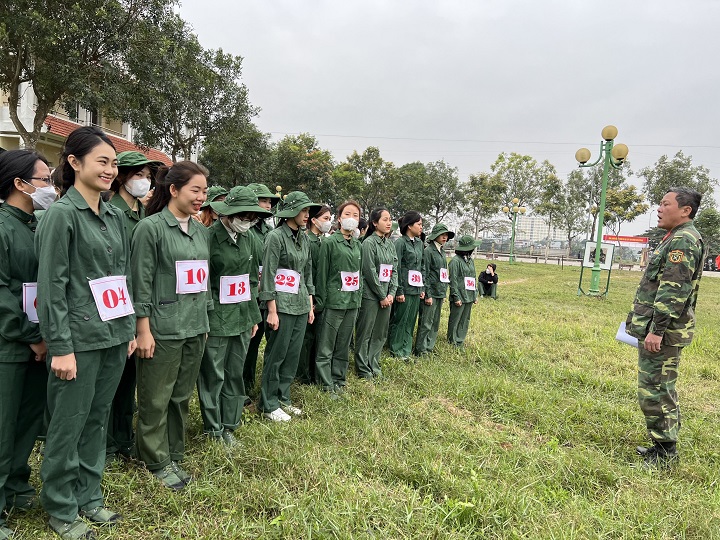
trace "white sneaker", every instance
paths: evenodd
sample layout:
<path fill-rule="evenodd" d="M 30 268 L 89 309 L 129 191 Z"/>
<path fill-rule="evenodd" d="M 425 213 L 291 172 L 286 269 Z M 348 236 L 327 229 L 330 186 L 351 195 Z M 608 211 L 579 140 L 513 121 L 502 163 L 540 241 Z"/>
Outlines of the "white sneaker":
<path fill-rule="evenodd" d="M 282 409 L 278 408 L 273 411 L 269 413 L 265 412 L 263 413 L 263 417 L 269 420 L 276 422 L 287 422 L 291 420 L 291 416 L 287 415 Z"/>
<path fill-rule="evenodd" d="M 303 413 L 302 409 L 295 407 L 291 405 L 282 405 L 282 410 L 287 413 L 293 416 L 301 416 Z"/>

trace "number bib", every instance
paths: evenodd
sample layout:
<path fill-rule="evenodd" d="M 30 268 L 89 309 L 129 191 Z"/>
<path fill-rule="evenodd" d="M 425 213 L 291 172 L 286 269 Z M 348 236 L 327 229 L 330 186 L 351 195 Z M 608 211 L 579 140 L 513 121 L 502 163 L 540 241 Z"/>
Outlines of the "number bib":
<path fill-rule="evenodd" d="M 259 281 L 262 278 L 263 266 L 261 265 L 260 264 L 258 269 L 259 275 Z"/>
<path fill-rule="evenodd" d="M 359 272 L 348 272 L 340 271 L 341 276 L 342 286 L 341 290 L 343 291 L 350 292 L 359 290 L 360 285 L 359 282 Z"/>
<path fill-rule="evenodd" d="M 207 292 L 208 266 L 207 260 L 186 260 L 184 261 L 176 261 L 176 294 L 187 294 Z"/>
<path fill-rule="evenodd" d="M 423 280 L 421 272 L 413 270 L 408 270 L 408 285 L 416 287 L 423 287 Z"/>
<path fill-rule="evenodd" d="M 102 321 L 107 321 L 127 316 L 135 313 L 127 287 L 126 276 L 111 276 L 88 281 L 89 285 L 95 301 L 98 312 Z"/>
<path fill-rule="evenodd" d="M 294 294 L 298 294 L 299 292 L 300 274 L 294 270 L 286 269 L 278 269 L 275 276 L 275 288 L 277 292 L 284 292 Z"/>
<path fill-rule="evenodd" d="M 23 283 L 23 310 L 26 314 L 30 322 L 36 323 L 40 322 L 37 315 L 37 283 Z"/>
<path fill-rule="evenodd" d="M 380 264 L 379 274 L 378 278 L 380 282 L 389 282 L 391 279 L 393 266 L 390 264 Z"/>
<path fill-rule="evenodd" d="M 465 289 L 468 290 L 476 290 L 476 281 L 474 277 L 465 277 Z"/>
<path fill-rule="evenodd" d="M 220 304 L 231 304 L 245 302 L 251 300 L 251 291 L 250 287 L 249 274 L 234 276 L 221 276 L 220 281 L 219 298 Z"/>
<path fill-rule="evenodd" d="M 441 268 L 439 271 L 439 278 L 440 282 L 444 283 L 448 283 L 450 282 L 448 269 L 446 268 Z"/>

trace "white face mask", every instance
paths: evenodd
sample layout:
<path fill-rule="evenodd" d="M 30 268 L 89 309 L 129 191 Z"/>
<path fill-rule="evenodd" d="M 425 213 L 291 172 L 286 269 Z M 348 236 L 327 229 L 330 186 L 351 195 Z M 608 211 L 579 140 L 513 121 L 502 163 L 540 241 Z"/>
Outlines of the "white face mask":
<path fill-rule="evenodd" d="M 252 221 L 246 221 L 235 218 L 228 220 L 230 227 L 234 232 L 239 233 L 245 233 L 249 231 L 252 226 L 256 223 L 256 220 Z"/>
<path fill-rule="evenodd" d="M 146 178 L 139 178 L 137 179 L 132 179 L 127 181 L 124 185 L 127 192 L 136 198 L 141 198 L 147 195 L 151 185 L 151 181 Z"/>
<path fill-rule="evenodd" d="M 344 230 L 349 231 L 353 231 L 358 228 L 359 222 L 359 221 L 353 218 L 343 218 L 341 221 L 341 228 Z"/>
<path fill-rule="evenodd" d="M 53 186 L 39 187 L 32 186 L 36 189 L 32 194 L 25 193 L 32 199 L 34 210 L 47 210 L 52 203 L 57 199 L 57 194 Z M 31 185 L 30 183 L 26 182 L 26 184 Z"/>
<path fill-rule="evenodd" d="M 486 273 L 489 274 L 493 273 L 492 272 L 492 270 L 490 269 L 486 269 Z"/>
<path fill-rule="evenodd" d="M 353 232 L 353 237 L 357 239 L 359 239 L 360 235 L 360 231 L 359 229 L 355 229 Z"/>
<path fill-rule="evenodd" d="M 331 222 L 329 221 L 326 221 L 322 222 L 316 222 L 316 226 L 321 233 L 323 234 L 327 234 L 330 230 L 332 226 Z"/>

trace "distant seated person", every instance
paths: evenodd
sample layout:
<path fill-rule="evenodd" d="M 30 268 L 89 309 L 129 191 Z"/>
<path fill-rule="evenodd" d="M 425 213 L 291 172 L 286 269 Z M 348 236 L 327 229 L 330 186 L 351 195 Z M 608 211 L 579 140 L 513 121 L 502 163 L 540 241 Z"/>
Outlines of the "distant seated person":
<path fill-rule="evenodd" d="M 496 272 L 496 264 L 491 263 L 487 265 L 487 269 L 478 276 L 478 280 L 480 285 L 479 289 L 481 296 L 488 296 L 493 299 L 496 299 L 496 295 L 498 280 L 498 275 Z"/>

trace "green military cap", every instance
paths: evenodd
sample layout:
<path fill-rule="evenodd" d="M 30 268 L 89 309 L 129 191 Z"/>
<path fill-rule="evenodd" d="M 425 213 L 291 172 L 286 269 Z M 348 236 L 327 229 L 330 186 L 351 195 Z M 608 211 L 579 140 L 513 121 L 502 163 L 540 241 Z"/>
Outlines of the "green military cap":
<path fill-rule="evenodd" d="M 465 235 L 460 238 L 455 248 L 458 251 L 471 251 L 478 247 L 482 242 L 474 239 L 471 235 Z"/>
<path fill-rule="evenodd" d="M 276 208 L 275 213 L 275 217 L 280 218 L 293 218 L 302 210 L 309 207 L 310 211 L 310 215 L 317 211 L 322 205 L 311 202 L 305 193 L 298 191 L 294 191 L 285 196 L 285 197 Z"/>
<path fill-rule="evenodd" d="M 230 216 L 245 212 L 251 212 L 256 214 L 261 218 L 270 217 L 273 213 L 258 206 L 258 198 L 253 190 L 248 187 L 240 186 L 236 186 L 231 189 L 223 201 L 214 201 L 209 203 L 210 207 L 219 215 Z"/>
<path fill-rule="evenodd" d="M 446 225 L 442 223 L 437 223 L 433 228 L 429 236 L 429 240 L 433 241 L 442 234 L 446 233 L 448 236 L 448 240 L 454 238 L 455 233 L 449 230 Z"/>
<path fill-rule="evenodd" d="M 272 206 L 274 206 L 279 202 L 281 198 L 278 194 L 271 192 L 269 188 L 265 184 L 259 183 L 252 183 L 246 186 L 253 190 L 258 198 L 269 198 Z"/>
<path fill-rule="evenodd" d="M 206 208 L 219 197 L 228 194 L 227 190 L 221 186 L 212 186 L 208 188 L 206 201 L 201 205 L 201 208 Z"/>
<path fill-rule="evenodd" d="M 156 160 L 152 160 L 140 152 L 136 151 L 125 151 L 117 154 L 117 167 L 132 167 L 148 165 L 157 166 L 164 166 L 163 162 Z"/>

